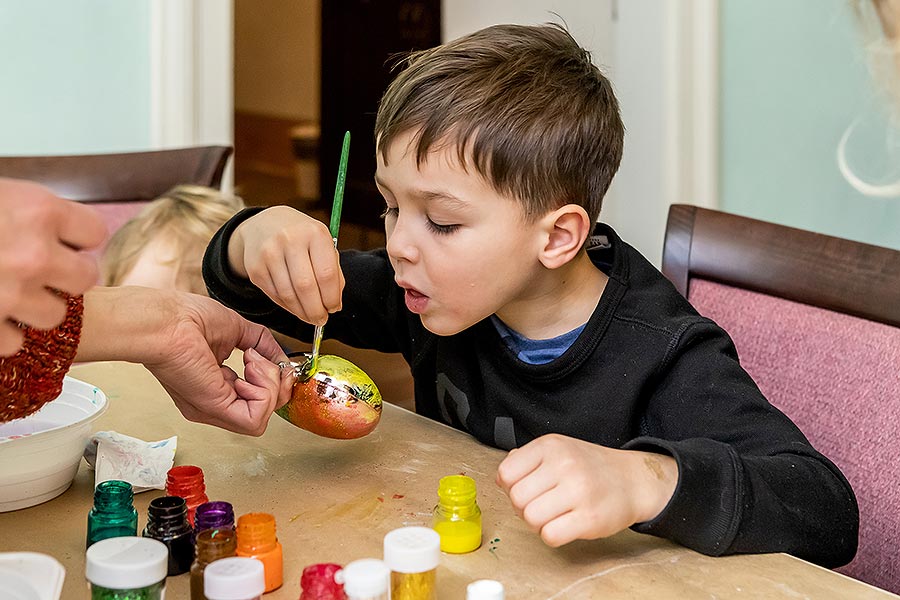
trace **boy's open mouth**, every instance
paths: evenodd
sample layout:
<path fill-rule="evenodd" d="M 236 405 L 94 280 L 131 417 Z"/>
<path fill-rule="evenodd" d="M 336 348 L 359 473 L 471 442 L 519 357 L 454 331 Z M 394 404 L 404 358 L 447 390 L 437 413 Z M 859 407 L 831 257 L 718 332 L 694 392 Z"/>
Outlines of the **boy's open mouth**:
<path fill-rule="evenodd" d="M 410 311 L 415 314 L 420 314 L 425 311 L 426 308 L 429 301 L 429 297 L 413 289 L 406 288 L 405 291 L 405 304 Z"/>

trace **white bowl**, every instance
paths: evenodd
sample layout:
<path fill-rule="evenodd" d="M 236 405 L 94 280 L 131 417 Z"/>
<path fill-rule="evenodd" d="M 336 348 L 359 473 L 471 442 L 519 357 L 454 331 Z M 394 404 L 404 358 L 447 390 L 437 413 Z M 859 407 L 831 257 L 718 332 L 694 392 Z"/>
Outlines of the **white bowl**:
<path fill-rule="evenodd" d="M 32 415 L 0 425 L 0 512 L 29 507 L 49 500 L 64 492 L 73 481 L 83 454 L 85 445 L 91 434 L 92 424 L 107 408 L 107 399 L 104 393 L 93 385 L 66 376 L 61 395 Z"/>
<path fill-rule="evenodd" d="M 0 588 L 0 600 L 58 600 L 64 583 L 65 569 L 57 560 L 47 555 L 33 552 L 10 552 L 0 554 L 0 581 L 4 582 Z"/>

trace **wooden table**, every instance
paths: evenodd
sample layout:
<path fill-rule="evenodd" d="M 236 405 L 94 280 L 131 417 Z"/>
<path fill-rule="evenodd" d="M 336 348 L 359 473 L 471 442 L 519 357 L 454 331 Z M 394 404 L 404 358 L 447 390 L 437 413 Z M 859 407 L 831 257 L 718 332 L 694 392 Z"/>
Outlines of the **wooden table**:
<path fill-rule="evenodd" d="M 297 599 L 300 593 L 299 580 L 303 567 L 320 562 L 346 563 L 363 557 L 382 557 L 382 538 L 389 530 L 406 525 L 429 523 L 440 476 L 462 472 L 476 479 L 484 521 L 483 547 L 467 555 L 444 555 L 437 575 L 440 599 L 464 599 L 466 584 L 479 578 L 499 579 L 505 586 L 508 599 L 671 598 L 892 598 L 898 597 L 795 558 L 780 554 L 710 558 L 664 540 L 627 531 L 606 540 L 573 543 L 559 549 L 549 548 L 515 516 L 506 497 L 494 483 L 494 474 L 505 453 L 479 444 L 472 437 L 386 403 L 380 426 L 368 437 L 351 442 L 319 438 L 274 417 L 261 438 L 239 436 L 213 427 L 186 422 L 152 376 L 143 367 L 119 363 L 99 363 L 75 367 L 70 375 L 98 386 L 109 396 L 112 405 L 98 423 L 97 430 L 113 430 L 146 440 L 157 440 L 178 434 L 177 464 L 194 464 L 203 467 L 209 498 L 232 501 L 237 515 L 253 511 L 274 513 L 284 550 L 285 584 L 266 599 Z M 0 515 L 0 551 L 37 551 L 52 555 L 63 563 L 68 573 L 62 597 L 67 600 L 89 598 L 83 573 L 86 517 L 92 503 L 93 473 L 83 463 L 70 490 L 48 503 Z M 188 575 L 168 578 L 167 598 L 189 599 Z M 140 528 L 145 525 L 148 502 L 163 492 L 151 491 L 135 496 Z"/>

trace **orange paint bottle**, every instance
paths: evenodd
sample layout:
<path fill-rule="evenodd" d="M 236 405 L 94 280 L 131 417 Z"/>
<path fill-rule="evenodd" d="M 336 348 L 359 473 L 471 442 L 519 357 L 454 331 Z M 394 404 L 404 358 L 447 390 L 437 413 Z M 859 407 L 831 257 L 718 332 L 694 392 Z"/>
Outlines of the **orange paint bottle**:
<path fill-rule="evenodd" d="M 283 555 L 282 546 L 276 536 L 276 523 L 273 515 L 265 513 L 249 513 L 239 517 L 236 528 L 237 538 L 237 556 L 255 558 L 263 562 L 265 574 L 265 593 L 270 592 L 282 586 L 283 582 Z"/>

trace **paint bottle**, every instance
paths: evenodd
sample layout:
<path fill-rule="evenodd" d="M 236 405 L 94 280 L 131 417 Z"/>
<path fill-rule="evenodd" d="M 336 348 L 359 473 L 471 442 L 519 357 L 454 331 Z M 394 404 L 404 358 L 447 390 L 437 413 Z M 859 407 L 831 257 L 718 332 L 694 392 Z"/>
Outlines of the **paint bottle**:
<path fill-rule="evenodd" d="M 168 496 L 178 496 L 185 499 L 188 510 L 188 521 L 193 527 L 194 521 L 194 514 L 197 506 L 208 501 L 205 491 L 205 487 L 203 471 L 199 467 L 191 465 L 184 465 L 171 468 L 167 473 L 166 492 Z"/>
<path fill-rule="evenodd" d="M 196 535 L 205 530 L 212 529 L 217 529 L 221 530 L 228 529 L 234 530 L 234 514 L 232 505 L 228 502 L 222 501 L 211 501 L 199 505 L 196 509 L 194 517 L 194 531 Z"/>
<path fill-rule="evenodd" d="M 425 527 L 403 527 L 389 532 L 384 539 L 384 561 L 391 571 L 391 587 L 390 596 L 391 600 L 435 600 L 437 596 L 436 591 L 436 570 L 440 560 L 440 536 L 432 529 Z"/>
<path fill-rule="evenodd" d="M 452 475 L 440 478 L 438 492 L 438 503 L 433 510 L 433 527 L 440 537 L 440 549 L 445 552 L 459 554 L 476 550 L 482 544 L 482 514 L 476 500 L 477 491 L 475 482 L 472 478 L 462 475 Z"/>
<path fill-rule="evenodd" d="M 283 582 L 283 555 L 282 546 L 276 536 L 276 523 L 273 515 L 266 513 L 248 513 L 238 518 L 236 531 L 237 535 L 237 556 L 255 558 L 263 562 L 265 573 L 265 592 L 270 592 L 280 587 Z"/>
<path fill-rule="evenodd" d="M 334 575 L 335 582 L 342 583 L 347 600 L 389 600 L 390 570 L 383 561 L 376 559 L 360 559 L 352 562 Z"/>
<path fill-rule="evenodd" d="M 333 563 L 320 563 L 304 567 L 301 578 L 301 595 L 299 600 L 346 600 L 347 596 L 344 592 L 343 585 L 335 581 L 335 575 L 343 567 Z"/>
<path fill-rule="evenodd" d="M 256 559 L 244 557 L 229 557 L 214 561 L 207 566 L 204 571 L 204 594 L 208 600 L 257 600 L 261 599 L 265 589 L 265 576 L 263 563 Z"/>
<path fill-rule="evenodd" d="M 148 520 L 142 536 L 155 539 L 165 544 L 169 550 L 168 575 L 177 575 L 189 571 L 194 557 L 194 551 L 193 532 L 187 520 L 187 507 L 184 499 L 176 496 L 162 496 L 154 499 L 150 502 L 148 510 Z"/>
<path fill-rule="evenodd" d="M 85 574 L 90 586 L 92 600 L 162 600 L 165 596 L 165 588 L 168 557 L 168 550 L 165 545 L 156 540 L 132 536 L 104 539 L 94 544 L 87 550 Z"/>
<path fill-rule="evenodd" d="M 471 582 L 467 587 L 467 591 L 466 600 L 504 600 L 505 596 L 505 592 L 503 584 L 498 581 L 484 579 Z"/>
<path fill-rule="evenodd" d="M 137 512 L 133 505 L 133 489 L 130 483 L 118 480 L 109 480 L 100 483 L 94 490 L 94 504 L 88 515 L 86 543 L 86 547 L 90 547 L 96 542 L 108 538 L 137 535 Z"/>
<path fill-rule="evenodd" d="M 190 569 L 190 586 L 191 600 L 208 600 L 204 594 L 204 573 L 207 566 L 214 561 L 225 558 L 236 556 L 236 533 L 231 529 L 207 529 L 196 535 L 195 558 Z"/>

